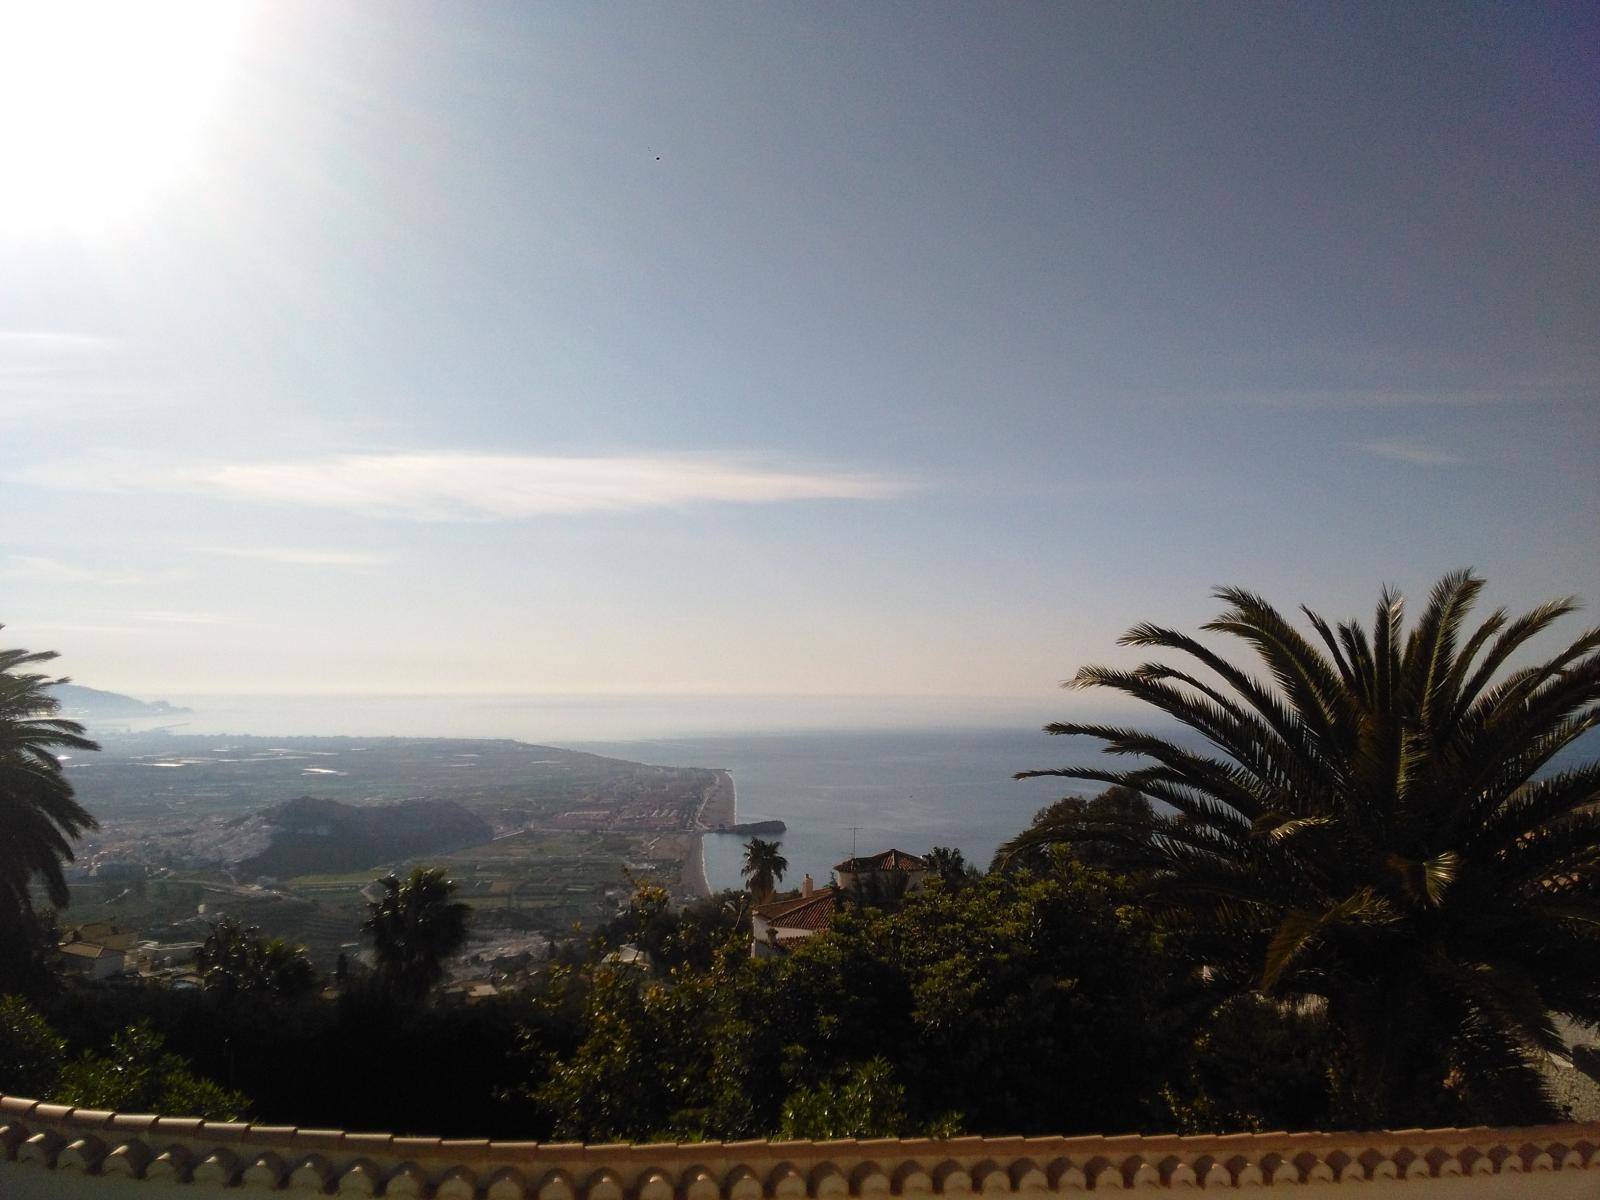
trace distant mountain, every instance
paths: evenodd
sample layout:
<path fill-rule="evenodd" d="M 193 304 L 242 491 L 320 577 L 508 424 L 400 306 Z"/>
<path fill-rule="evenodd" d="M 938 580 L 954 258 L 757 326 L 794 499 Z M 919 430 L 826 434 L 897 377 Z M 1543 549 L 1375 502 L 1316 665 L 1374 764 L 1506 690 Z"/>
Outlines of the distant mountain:
<path fill-rule="evenodd" d="M 163 701 L 146 702 L 126 695 L 73 684 L 58 684 L 52 688 L 61 705 L 62 715 L 73 719 L 88 720 L 119 718 L 178 716 L 190 714 L 192 710 Z"/>
<path fill-rule="evenodd" d="M 493 826 L 460 804 L 449 800 L 410 800 L 392 804 L 353 806 L 331 800 L 304 796 L 237 820 L 235 827 L 242 846 L 252 849 L 266 840 L 265 848 L 239 859 L 240 872 L 249 877 L 266 876 L 285 878 L 309 874 L 333 874 L 362 870 L 409 858 L 451 851 L 493 840 Z"/>

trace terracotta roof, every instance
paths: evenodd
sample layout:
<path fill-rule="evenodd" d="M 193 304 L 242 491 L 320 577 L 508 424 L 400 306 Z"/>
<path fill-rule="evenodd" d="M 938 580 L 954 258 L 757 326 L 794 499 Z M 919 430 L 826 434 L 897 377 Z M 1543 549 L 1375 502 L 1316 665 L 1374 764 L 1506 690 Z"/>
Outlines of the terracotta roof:
<path fill-rule="evenodd" d="M 773 902 L 757 907 L 754 911 L 776 929 L 795 929 L 815 931 L 826 927 L 836 910 L 838 890 L 835 886 L 829 885 L 806 896 Z"/>
<path fill-rule="evenodd" d="M 928 870 L 925 858 L 892 848 L 878 854 L 847 859 L 836 865 L 833 869 L 840 872 L 855 873 L 866 871 L 905 871 Z"/>
<path fill-rule="evenodd" d="M 90 959 L 96 959 L 113 955 L 123 956 L 124 952 L 120 950 L 104 947 L 97 944 L 84 942 L 61 943 L 58 947 L 59 953 Z"/>

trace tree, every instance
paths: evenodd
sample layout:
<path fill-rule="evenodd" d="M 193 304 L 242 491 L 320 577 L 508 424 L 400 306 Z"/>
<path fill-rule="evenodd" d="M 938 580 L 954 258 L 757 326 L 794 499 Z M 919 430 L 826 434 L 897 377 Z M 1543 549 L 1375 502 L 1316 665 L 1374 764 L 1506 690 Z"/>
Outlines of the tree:
<path fill-rule="evenodd" d="M 786 858 L 781 855 L 779 841 L 767 841 L 754 836 L 746 843 L 744 863 L 741 873 L 754 899 L 759 903 L 770 899 L 789 866 Z"/>
<path fill-rule="evenodd" d="M 36 1010 L 19 996 L 0 996 L 0 1093 L 43 1099 L 54 1092 L 67 1057 L 67 1044 Z"/>
<path fill-rule="evenodd" d="M 537 1000 L 545 1017 L 523 1043 L 536 1070 L 524 1090 L 559 1139 L 735 1139 L 765 1136 L 867 1136 L 937 1132 L 1032 1133 L 1171 1128 L 1163 1086 L 1187 1065 L 1188 1031 L 1173 1010 L 1186 964 L 1172 956 L 1124 881 L 1067 859 L 1051 877 L 989 873 L 955 889 L 928 887 L 896 907 L 852 906 L 821 933 L 778 959 L 751 959 L 747 943 L 725 942 L 704 970 L 687 965 L 662 982 L 607 968 L 554 971 Z M 1095 1080 L 1092 1088 L 1062 1088 L 1072 1078 Z"/>
<path fill-rule="evenodd" d="M 1546 603 L 1515 619 L 1501 609 L 1470 631 L 1466 620 L 1483 582 L 1465 570 L 1443 577 L 1408 633 L 1400 596 L 1385 588 L 1370 631 L 1353 620 L 1335 627 L 1305 608 L 1313 637 L 1305 636 L 1261 597 L 1234 587 L 1215 593 L 1230 607 L 1204 629 L 1242 638 L 1272 679 L 1265 683 L 1190 636 L 1146 623 L 1129 631 L 1122 644 L 1182 652 L 1210 674 L 1153 662 L 1131 669 L 1084 667 L 1071 686 L 1111 689 L 1154 706 L 1190 731 L 1180 739 L 1107 724 L 1061 723 L 1047 732 L 1100 738 L 1109 752 L 1143 760 L 1127 770 L 1081 767 L 1022 773 L 1098 781 L 1126 788 L 1163 807 L 1149 816 L 1067 809 L 1017 838 L 1012 853 L 1043 843 L 1116 843 L 1143 874 L 1152 908 L 1185 940 L 1206 977 L 1223 992 L 1257 991 L 1284 1003 L 1324 1009 L 1339 1052 L 1335 1067 L 1351 1120 L 1402 1124 L 1535 1121 L 1554 1113 L 1536 1067 L 1560 1043 L 1551 1014 L 1600 1021 L 1600 780 L 1600 761 L 1578 762 L 1573 742 L 1600 722 L 1600 629 L 1587 631 L 1549 659 L 1508 667 L 1529 641 L 1577 606 L 1570 598 Z"/>
<path fill-rule="evenodd" d="M 416 867 L 404 882 L 392 874 L 378 881 L 386 893 L 368 906 L 369 914 L 362 931 L 373 939 L 379 981 L 401 1000 L 421 1001 L 443 979 L 446 961 L 466 943 L 471 906 L 450 900 L 457 887 L 441 870 Z"/>
<path fill-rule="evenodd" d="M 58 681 L 25 669 L 55 659 L 55 653 L 0 649 L 0 985 L 22 984 L 35 960 L 40 928 L 29 888 L 40 883 L 52 905 L 65 906 L 69 897 L 62 866 L 73 859 L 71 841 L 96 825 L 94 818 L 76 801 L 55 752 L 64 749 L 96 750 L 79 723 L 57 717 L 59 703 L 47 689 Z"/>
<path fill-rule="evenodd" d="M 1147 822 L 1152 819 L 1154 811 L 1149 800 L 1141 794 L 1121 786 L 1111 786 L 1092 798 L 1068 796 L 1039 811 L 1033 821 L 1034 827 L 1111 820 L 1121 825 Z M 1083 839 L 1074 841 L 1068 846 L 1043 844 L 1025 833 L 1002 846 L 996 854 L 995 864 L 1002 869 L 1013 870 L 1025 867 L 1036 870 L 1046 870 L 1050 854 L 1065 849 L 1077 860 L 1109 870 L 1121 872 L 1138 865 L 1138 856 L 1130 853 L 1116 841 Z"/>
<path fill-rule="evenodd" d="M 105 1055 L 86 1054 L 64 1067 L 53 1101 L 85 1108 L 129 1112 L 150 1112 L 173 1116 L 196 1116 L 232 1122 L 245 1115 L 249 1100 L 242 1094 L 195 1074 L 187 1060 L 167 1050 L 163 1037 L 142 1021 L 115 1034 Z"/>
<path fill-rule="evenodd" d="M 245 927 L 234 918 L 224 918 L 213 925 L 195 960 L 207 990 L 227 998 L 244 995 L 283 999 L 304 997 L 318 986 L 317 974 L 303 947 L 291 944 L 280 938 L 264 939 L 256 927 Z"/>
<path fill-rule="evenodd" d="M 960 849 L 936 846 L 924 857 L 930 874 L 939 879 L 947 887 L 957 887 L 967 881 L 968 866 Z"/>
<path fill-rule="evenodd" d="M 784 1140 L 892 1137 L 925 1132 L 911 1127 L 906 1114 L 906 1088 L 896 1080 L 893 1066 L 880 1056 L 838 1072 L 837 1077 L 812 1086 L 798 1087 L 785 1101 L 780 1118 L 779 1137 Z M 931 1132 L 936 1136 L 945 1131 L 937 1129 Z"/>

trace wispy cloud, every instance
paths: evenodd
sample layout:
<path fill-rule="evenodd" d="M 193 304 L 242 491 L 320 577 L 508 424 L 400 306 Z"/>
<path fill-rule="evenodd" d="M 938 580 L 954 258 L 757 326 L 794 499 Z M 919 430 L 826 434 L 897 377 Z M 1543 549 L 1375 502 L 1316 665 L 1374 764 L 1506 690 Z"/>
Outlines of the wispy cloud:
<path fill-rule="evenodd" d="M 1453 453 L 1415 442 L 1400 440 L 1381 440 L 1362 444 L 1364 450 L 1376 456 L 1396 461 L 1426 466 L 1445 466 L 1464 465 L 1467 460 Z"/>
<path fill-rule="evenodd" d="M 112 615 L 143 624 L 158 625 L 211 626 L 236 625 L 240 623 L 237 619 L 224 615 L 209 613 L 166 610 L 121 611 Z"/>
<path fill-rule="evenodd" d="M 101 335 L 68 330 L 0 329 L 0 350 L 16 348 L 47 352 L 52 351 L 77 353 L 107 349 L 120 344 L 119 340 Z"/>
<path fill-rule="evenodd" d="M 259 503 L 321 508 L 423 521 L 512 519 L 603 511 L 625 511 L 709 503 L 756 504 L 825 499 L 871 500 L 896 496 L 908 489 L 903 481 L 877 475 L 821 470 L 781 469 L 726 456 L 614 456 L 572 457 L 451 453 L 396 453 L 328 456 L 271 462 L 160 464 L 143 458 L 102 455 L 41 465 L 18 474 L 17 479 L 46 486 L 96 491 L 173 492 Z"/>
<path fill-rule="evenodd" d="M 390 556 L 365 552 L 331 549 L 272 547 L 200 547 L 200 553 L 293 566 L 318 566 L 344 568 L 363 568 L 383 565 L 393 561 Z"/>
<path fill-rule="evenodd" d="M 71 619 L 59 620 L 51 616 L 39 621 L 20 617 L 9 623 L 12 630 L 19 635 L 46 633 L 148 635 L 194 627 L 238 626 L 247 623 L 232 617 L 212 613 L 163 610 L 131 611 L 118 609 L 89 611 Z"/>
<path fill-rule="evenodd" d="M 11 555 L 0 564 L 0 578 L 20 581 L 44 583 L 118 585 L 138 584 L 182 578 L 188 573 L 178 568 L 155 570 L 135 570 L 80 565 L 42 556 Z"/>
<path fill-rule="evenodd" d="M 1275 408 L 1395 408 L 1481 406 L 1505 403 L 1516 398 L 1514 391 L 1467 389 L 1307 389 L 1272 391 L 1251 391 L 1230 393 L 1216 398 Z"/>

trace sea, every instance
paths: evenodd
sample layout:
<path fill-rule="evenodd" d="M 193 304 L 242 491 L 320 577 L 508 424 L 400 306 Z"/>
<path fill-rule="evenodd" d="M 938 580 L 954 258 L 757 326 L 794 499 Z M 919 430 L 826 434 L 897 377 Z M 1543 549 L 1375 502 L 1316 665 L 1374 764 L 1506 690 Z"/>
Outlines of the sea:
<path fill-rule="evenodd" d="M 487 696 L 174 695 L 165 698 L 188 711 L 125 724 L 134 729 L 214 734 L 442 737 L 507 737 L 660 765 L 725 768 L 733 775 L 738 821 L 783 820 L 788 830 L 778 837 L 790 866 L 784 882 L 798 884 L 808 872 L 819 885 L 845 856 L 894 848 L 920 854 L 936 846 L 959 848 L 969 861 L 986 868 L 997 847 L 1029 824 L 1036 812 L 1064 794 L 1097 790 L 1062 779 L 1016 781 L 1015 772 L 1099 758 L 1095 742 L 1049 737 L 1039 728 L 1057 713 L 1051 697 L 984 700 L 915 697 Z M 740 887 L 744 836 L 710 834 L 703 839 L 707 880 L 712 888 Z"/>
<path fill-rule="evenodd" d="M 171 696 L 189 712 L 131 723 L 131 727 L 214 734 L 511 738 L 661 765 L 724 768 L 733 774 L 738 821 L 783 820 L 788 830 L 778 837 L 789 865 L 786 884 L 810 875 L 820 885 L 843 858 L 894 848 L 920 854 L 936 846 L 959 849 L 972 864 L 986 868 L 998 846 L 1028 826 L 1036 812 L 1065 795 L 1093 795 L 1100 787 L 1058 777 L 1017 781 L 1018 771 L 1069 766 L 1128 767 L 1129 759 L 1108 759 L 1091 738 L 1047 736 L 1039 727 L 1050 718 L 1134 724 L 1195 745 L 1194 735 L 1124 711 L 1062 711 L 1054 697 L 992 700 L 905 698 L 630 696 L 272 696 Z M 707 835 L 703 840 L 707 880 L 714 890 L 741 886 L 743 835 Z M 1567 769 L 1600 756 L 1600 730 L 1592 730 L 1550 764 L 1550 770 Z"/>
<path fill-rule="evenodd" d="M 819 884 L 826 883 L 833 867 L 848 856 L 894 848 L 921 854 L 936 846 L 959 849 L 969 861 L 986 868 L 998 846 L 1028 826 L 1036 812 L 1066 794 L 1083 794 L 1090 787 L 1058 778 L 1014 780 L 1019 770 L 1060 766 L 1098 756 L 1090 743 L 1070 746 L 1037 731 L 958 727 L 861 732 L 848 730 L 581 743 L 575 749 L 664 765 L 728 768 L 734 780 L 738 821 L 783 820 L 788 830 L 777 837 L 789 866 L 784 882 L 795 885 L 808 873 Z M 723 834 L 703 838 L 706 877 L 711 889 L 738 888 L 746 836 Z"/>

